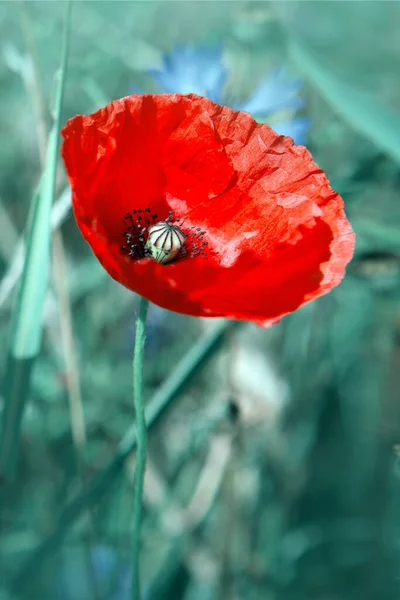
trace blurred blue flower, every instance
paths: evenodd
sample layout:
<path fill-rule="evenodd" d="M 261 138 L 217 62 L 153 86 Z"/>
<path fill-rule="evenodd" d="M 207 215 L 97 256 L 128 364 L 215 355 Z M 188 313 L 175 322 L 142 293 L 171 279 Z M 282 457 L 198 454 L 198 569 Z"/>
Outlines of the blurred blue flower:
<path fill-rule="evenodd" d="M 207 97 L 215 102 L 219 103 L 222 88 L 227 72 L 221 61 L 222 55 L 222 45 L 211 47 L 204 45 L 177 45 L 169 54 L 165 54 L 163 58 L 163 66 L 161 70 L 154 69 L 148 72 L 162 87 L 164 92 L 185 94 L 192 93 Z"/>
<path fill-rule="evenodd" d="M 283 121 L 279 122 L 274 122 L 272 126 L 275 131 L 281 135 L 289 136 L 293 139 L 295 143 L 301 145 L 305 145 L 307 139 L 306 135 L 311 123 L 310 119 L 307 117 L 298 117 L 290 120 Z"/>
<path fill-rule="evenodd" d="M 255 117 L 264 116 L 283 109 L 291 109 L 296 110 L 304 106 L 304 100 L 298 96 L 301 86 L 301 80 L 298 78 L 288 78 L 283 67 L 278 67 L 268 77 L 264 78 L 252 94 L 245 102 L 235 105 L 235 109 L 249 112 Z"/>
<path fill-rule="evenodd" d="M 162 68 L 148 71 L 159 84 L 165 93 L 193 93 L 207 97 L 217 103 L 227 103 L 223 101 L 223 86 L 228 73 L 222 62 L 222 45 L 211 47 L 203 45 L 178 45 L 168 54 L 164 55 Z M 284 68 L 280 67 L 276 69 L 265 78 L 261 82 L 249 98 L 243 102 L 232 101 L 228 103 L 234 110 L 240 110 L 250 112 L 255 119 L 261 117 L 269 123 L 274 114 L 283 110 L 298 110 L 304 106 L 304 101 L 299 95 L 302 83 L 300 79 L 288 77 Z M 310 120 L 305 117 L 288 119 L 280 122 L 271 121 L 271 127 L 280 134 L 290 136 L 298 144 L 304 144 L 306 140 L 306 133 L 310 126 Z"/>

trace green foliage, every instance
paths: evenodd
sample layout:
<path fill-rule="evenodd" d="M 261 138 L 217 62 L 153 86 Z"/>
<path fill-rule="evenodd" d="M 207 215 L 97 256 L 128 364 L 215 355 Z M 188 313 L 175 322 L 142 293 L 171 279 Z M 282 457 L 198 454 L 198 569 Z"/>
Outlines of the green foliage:
<path fill-rule="evenodd" d="M 318 92 L 333 108 L 339 115 L 348 120 L 351 126 L 372 141 L 376 146 L 384 151 L 396 161 L 400 162 L 400 113 L 384 105 L 356 86 L 343 81 L 332 73 L 330 69 L 321 65 L 305 48 L 295 42 L 291 42 L 289 50 L 292 58 L 299 67 L 312 82 Z"/>
<path fill-rule="evenodd" d="M 13 476 L 18 448 L 22 416 L 26 400 L 29 392 L 32 364 L 39 351 L 42 329 L 42 312 L 47 287 L 48 271 L 50 259 L 51 211 L 54 202 L 59 142 L 59 134 L 68 52 L 71 4 L 68 2 L 60 71 L 56 75 L 53 112 L 54 123 L 49 136 L 44 168 L 38 188 L 33 197 L 27 233 L 25 258 L 16 300 L 12 315 L 12 328 L 4 390 L 4 399 L 0 453 L 0 475 L 8 477 Z"/>
<path fill-rule="evenodd" d="M 264 75 L 283 62 L 294 76 L 303 76 L 304 114 L 312 120 L 309 148 L 343 198 L 357 237 L 356 253 L 343 284 L 331 294 L 300 309 L 269 330 L 190 318 L 150 306 L 145 353 L 145 392 L 149 437 L 142 557 L 144 596 L 152 600 L 227 600 L 234 597 L 256 600 L 396 600 L 398 596 L 400 468 L 395 446 L 399 441 L 399 303 L 400 295 L 399 128 L 400 94 L 398 47 L 399 2 L 191 2 L 77 2 L 73 5 L 69 62 L 61 122 L 79 112 L 89 113 L 111 99 L 129 94 L 133 84 L 150 93 L 159 90 L 146 70 L 159 66 L 163 53 L 177 43 L 224 42 L 224 60 L 230 68 L 226 94 L 245 99 Z M 15 481 L 0 480 L 0 599 L 123 600 L 129 598 L 135 434 L 131 386 L 133 343 L 138 299 L 107 276 L 84 243 L 72 217 L 67 182 L 60 167 L 54 180 L 58 124 L 51 131 L 55 73 L 58 68 L 65 2 L 0 2 L 0 221 L 0 374 L 8 384 L 0 391 L 1 417 L 23 417 L 20 437 L 11 429 L 11 446 L 21 442 Z M 61 233 L 65 257 L 54 252 L 48 279 L 48 244 L 53 232 Z M 40 141 L 43 130 L 49 141 L 45 175 L 41 178 Z M 9 404 L 7 388 L 27 403 Z M 30 212 L 31 237 L 23 235 Z M 13 305 L 18 327 L 11 331 Z"/>

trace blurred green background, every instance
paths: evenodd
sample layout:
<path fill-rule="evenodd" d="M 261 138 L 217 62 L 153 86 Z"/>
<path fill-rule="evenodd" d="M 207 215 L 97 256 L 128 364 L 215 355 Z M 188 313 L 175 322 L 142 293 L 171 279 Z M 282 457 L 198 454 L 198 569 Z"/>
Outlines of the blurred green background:
<path fill-rule="evenodd" d="M 288 316 L 271 329 L 184 317 L 152 306 L 149 314 L 144 386 L 152 417 L 146 483 L 142 558 L 145 600 L 398 600 L 400 585 L 400 466 L 397 459 L 400 424 L 400 167 L 400 2 L 183 1 L 74 2 L 61 122 L 79 112 L 87 113 L 138 88 L 146 92 L 162 91 L 149 70 L 160 68 L 165 54 L 178 45 L 220 45 L 228 73 L 224 85 L 225 98 L 246 98 L 274 68 L 285 65 L 289 77 L 302 77 L 300 117 L 311 120 L 306 144 L 341 196 L 357 236 L 356 254 L 339 289 Z M 0 599 L 121 600 L 129 599 L 132 495 L 134 449 L 131 368 L 137 299 L 103 272 L 79 234 L 70 210 L 70 197 L 61 163 L 57 168 L 50 273 L 43 309 L 43 337 L 39 351 L 16 353 L 9 322 L 23 263 L 24 232 L 44 163 L 46 142 L 52 125 L 51 106 L 61 54 L 65 1 L 2 2 L 0 8 L 0 288 L 1 376 L 6 381 L 0 403 L 3 420 L 12 384 L 25 402 L 19 451 L 14 477 L 7 475 L 0 449 Z M 40 326 L 40 311 L 26 317 Z M 31 385 L 22 388 L 32 366 Z M 28 302 L 35 302 L 35 281 Z"/>

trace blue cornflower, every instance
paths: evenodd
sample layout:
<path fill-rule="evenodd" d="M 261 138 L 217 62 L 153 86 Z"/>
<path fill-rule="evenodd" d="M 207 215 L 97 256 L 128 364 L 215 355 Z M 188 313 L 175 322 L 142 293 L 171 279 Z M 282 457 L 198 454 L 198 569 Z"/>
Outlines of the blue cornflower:
<path fill-rule="evenodd" d="M 243 102 L 223 102 L 223 85 L 229 73 L 222 62 L 222 45 L 211 47 L 203 45 L 178 45 L 168 54 L 164 54 L 163 65 L 160 69 L 154 69 L 148 72 L 160 85 L 164 92 L 185 94 L 193 93 L 207 97 L 215 102 L 229 105 L 235 110 L 242 110 L 251 113 L 253 117 L 262 119 L 271 124 L 275 131 L 283 135 L 288 135 L 298 144 L 304 144 L 306 139 L 306 133 L 310 125 L 310 120 L 306 117 L 298 117 L 281 121 L 271 120 L 275 113 L 284 110 L 296 110 L 304 106 L 304 101 L 299 95 L 302 81 L 298 78 L 289 78 L 282 67 L 276 69 L 263 80 L 248 99 Z"/>
<path fill-rule="evenodd" d="M 205 45 L 177 45 L 170 53 L 163 56 L 163 68 L 150 70 L 149 73 L 160 85 L 165 93 L 194 93 L 208 98 L 216 103 L 220 103 L 222 87 L 227 75 L 227 72 L 221 61 L 223 47 L 219 44 L 211 48 Z"/>

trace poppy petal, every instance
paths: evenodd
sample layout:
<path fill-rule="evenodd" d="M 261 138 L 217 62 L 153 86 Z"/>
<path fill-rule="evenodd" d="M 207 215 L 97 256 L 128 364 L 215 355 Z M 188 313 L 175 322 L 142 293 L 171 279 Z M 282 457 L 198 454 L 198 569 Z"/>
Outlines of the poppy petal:
<path fill-rule="evenodd" d="M 268 125 L 256 123 L 248 113 L 237 112 L 196 95 L 165 94 L 133 96 L 114 101 L 93 115 L 75 117 L 68 122 L 63 131 L 64 141 L 62 152 L 72 189 L 75 215 L 83 235 L 104 267 L 114 279 L 157 304 L 171 310 L 197 316 L 222 316 L 253 321 L 263 325 L 269 325 L 306 302 L 328 291 L 340 282 L 353 252 L 354 235 L 344 213 L 342 198 L 330 188 L 328 180 L 304 147 L 294 145 L 292 138 L 278 135 Z M 206 232 L 201 239 L 207 240 L 206 257 L 199 253 L 163 265 L 150 258 L 133 259 L 122 252 L 125 213 L 148 208 L 157 213 L 159 221 L 165 220 L 171 210 L 176 218 L 185 219 L 186 227 Z"/>

